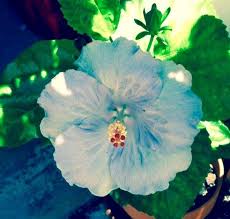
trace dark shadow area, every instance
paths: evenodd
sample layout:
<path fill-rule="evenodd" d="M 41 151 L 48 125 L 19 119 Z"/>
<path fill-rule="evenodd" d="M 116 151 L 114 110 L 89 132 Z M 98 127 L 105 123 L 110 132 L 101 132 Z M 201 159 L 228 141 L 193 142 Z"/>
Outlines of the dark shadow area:
<path fill-rule="evenodd" d="M 60 39 L 64 38 L 69 39 L 75 39 L 78 35 L 67 23 L 62 14 L 60 7 L 60 5 L 57 0 L 19 0 L 21 1 L 13 0 L 9 0 L 11 7 L 15 9 L 17 15 L 21 17 L 28 27 L 31 30 L 35 33 L 46 39 Z"/>
<path fill-rule="evenodd" d="M 52 219 L 67 218 L 70 213 L 90 200 L 93 196 L 85 189 L 79 188 L 75 186 L 71 186 L 66 182 L 57 168 L 53 156 L 54 148 L 51 146 L 42 147 L 39 140 L 34 140 L 28 144 L 12 149 L 0 149 L 0 156 L 0 217 L 2 219 L 13 219 L 17 218 L 22 219 L 29 219 L 33 218 L 40 219 Z"/>

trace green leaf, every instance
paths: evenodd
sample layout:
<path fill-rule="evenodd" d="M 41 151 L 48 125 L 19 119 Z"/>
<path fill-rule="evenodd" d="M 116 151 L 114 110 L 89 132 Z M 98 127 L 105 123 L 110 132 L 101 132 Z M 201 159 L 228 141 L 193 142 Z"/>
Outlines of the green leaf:
<path fill-rule="evenodd" d="M 220 158 L 226 159 L 230 159 L 230 131 L 228 127 L 223 123 L 221 121 L 213 122 L 214 121 L 210 122 L 204 121 L 206 122 L 200 122 L 200 128 L 206 128 L 209 134 L 209 137 L 212 142 L 211 147 L 212 145 L 212 160 L 216 160 Z"/>
<path fill-rule="evenodd" d="M 12 90 L 10 86 L 2 84 L 1 86 L 0 84 L 0 96 L 6 95 L 10 95 L 12 92 Z"/>
<path fill-rule="evenodd" d="M 134 19 L 135 23 L 140 26 L 146 30 L 147 30 L 147 28 L 145 24 L 139 20 L 138 19 Z"/>
<path fill-rule="evenodd" d="M 180 219 L 184 216 L 186 212 L 192 205 L 195 199 L 201 188 L 209 169 L 210 157 L 211 151 L 210 149 L 208 136 L 205 131 L 201 131 L 199 135 L 196 138 L 192 146 L 192 153 L 193 157 L 192 162 L 190 166 L 187 171 L 181 172 L 177 174 L 175 179 L 171 182 L 169 188 L 161 192 L 158 192 L 152 195 L 145 196 L 137 195 L 133 195 L 127 192 L 123 191 L 119 189 L 112 192 L 111 195 L 116 201 L 122 205 L 130 204 L 140 211 L 144 212 L 150 215 L 154 215 L 158 219 L 165 219 L 167 218 Z"/>
<path fill-rule="evenodd" d="M 167 46 L 168 44 L 166 40 L 161 37 L 158 36 L 156 39 L 159 44 L 162 45 Z"/>
<path fill-rule="evenodd" d="M 58 0 L 61 5 L 61 9 L 69 25 L 75 30 L 79 33 L 88 35 L 95 39 L 103 40 L 108 39 L 117 28 L 120 16 L 121 9 L 120 0 L 80 0 L 82 1 L 76 0 Z"/>
<path fill-rule="evenodd" d="M 79 54 L 74 45 L 74 42 L 69 40 L 53 40 L 51 41 L 43 41 L 36 43 L 31 47 L 27 49 L 12 62 L 8 65 L 0 76 L 0 147 L 11 146 L 18 146 L 27 142 L 34 138 L 42 137 L 40 131 L 39 127 L 41 120 L 44 116 L 44 112 L 37 103 L 37 100 L 45 86 L 57 73 L 74 67 L 73 63 Z"/>
<path fill-rule="evenodd" d="M 202 99 L 203 109 L 203 120 L 213 121 L 218 120 L 227 120 L 230 116 L 230 79 L 229 75 L 230 69 L 230 56 L 229 52 L 230 48 L 230 41 L 226 27 L 222 22 L 222 21 L 212 16 L 205 15 L 200 18 L 193 28 L 190 35 L 190 47 L 181 51 L 174 57 L 172 59 L 177 63 L 181 64 L 192 73 L 193 81 L 192 90 Z"/>
<path fill-rule="evenodd" d="M 136 40 L 138 40 L 148 35 L 149 35 L 151 34 L 147 31 L 142 31 L 144 32 L 140 32 L 136 37 Z"/>
<path fill-rule="evenodd" d="M 160 31 L 172 31 L 172 28 L 169 26 L 164 26 L 160 28 Z"/>
<path fill-rule="evenodd" d="M 161 24 L 163 24 L 163 23 L 167 18 L 171 11 L 171 10 L 170 6 L 169 8 L 167 8 L 165 12 L 163 14 L 161 18 Z"/>
<path fill-rule="evenodd" d="M 226 145 L 224 145 L 217 147 L 213 149 L 213 160 L 215 160 L 219 158 L 226 159 L 230 159 L 230 144 Z"/>
<path fill-rule="evenodd" d="M 163 54 L 169 49 L 168 42 L 163 37 L 157 36 L 155 45 L 154 46 L 154 54 L 160 55 L 158 54 Z"/>
<path fill-rule="evenodd" d="M 126 3 L 130 1 L 133 1 L 131 0 L 120 0 L 120 4 L 122 9 L 126 10 Z"/>
<path fill-rule="evenodd" d="M 230 131 L 226 125 L 225 125 L 220 121 L 204 121 L 200 122 L 200 127 L 201 125 L 206 128 L 207 132 L 209 133 L 209 137 L 211 141 L 211 146 L 214 148 L 218 147 L 221 145 L 223 145 L 230 144 Z"/>

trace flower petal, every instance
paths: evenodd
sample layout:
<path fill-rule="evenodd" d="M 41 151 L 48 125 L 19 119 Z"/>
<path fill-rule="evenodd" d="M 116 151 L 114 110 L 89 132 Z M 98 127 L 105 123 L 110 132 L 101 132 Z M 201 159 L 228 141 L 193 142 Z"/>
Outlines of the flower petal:
<path fill-rule="evenodd" d="M 134 194 L 148 195 L 157 191 L 162 191 L 168 187 L 169 181 L 173 180 L 177 172 L 186 170 L 189 166 L 191 162 L 191 145 L 198 132 L 196 127 L 202 116 L 201 103 L 199 99 L 191 90 L 191 74 L 182 67 L 172 62 L 164 62 L 165 67 L 162 73 L 162 78 L 164 85 L 157 100 L 148 105 L 145 105 L 143 109 L 140 113 L 135 115 L 132 122 L 127 119 L 127 144 L 123 150 L 114 150 L 110 166 L 112 176 L 119 187 Z"/>
<path fill-rule="evenodd" d="M 174 64 L 173 62 L 166 62 L 165 67 L 163 73 L 164 86 L 160 95 L 158 99 L 153 103 L 151 107 L 146 107 L 142 117 L 149 125 L 149 126 L 153 127 L 153 131 L 158 138 L 161 143 L 161 147 L 165 147 L 165 150 L 170 150 L 176 147 L 181 147 L 190 146 L 193 142 L 194 138 L 198 133 L 198 129 L 196 128 L 202 116 L 202 107 L 201 100 L 192 92 L 191 87 L 192 80 L 191 75 L 183 66 Z"/>
<path fill-rule="evenodd" d="M 185 148 L 180 148 L 171 152 L 164 151 L 160 148 L 154 150 L 154 149 L 143 144 L 148 137 L 142 128 L 139 129 L 138 126 L 130 128 L 137 130 L 132 134 L 136 135 L 130 136 L 132 132 L 129 129 L 128 134 L 129 132 L 127 143 L 124 149 L 114 150 L 113 154 L 111 158 L 110 167 L 111 176 L 118 186 L 120 188 L 129 192 L 133 194 L 146 195 L 152 194 L 158 191 L 161 191 L 167 189 L 169 185 L 169 181 L 173 180 L 177 172 L 183 171 L 187 169 L 191 162 L 191 150 L 189 147 Z"/>
<path fill-rule="evenodd" d="M 73 124 L 80 126 L 85 126 L 92 125 L 93 121 L 97 118 L 101 118 L 101 120 L 106 120 L 107 111 L 107 107 L 110 103 L 110 91 L 106 87 L 99 83 L 93 78 L 79 71 L 69 70 L 64 73 L 60 73 L 52 79 L 51 83 L 49 83 L 43 91 L 39 99 L 38 98 L 38 103 L 43 107 L 46 113 L 46 117 L 42 121 L 40 128 L 43 135 L 49 138 L 54 138 L 65 130 Z"/>
<path fill-rule="evenodd" d="M 67 182 L 71 185 L 75 184 L 75 185 L 89 189 L 92 194 L 99 196 L 105 196 L 114 189 L 118 187 L 114 184 L 110 175 L 109 167 L 108 163 L 110 158 L 110 154 L 111 146 L 107 140 L 107 126 L 99 126 L 94 130 L 90 130 L 77 127 L 73 125 L 69 128 L 63 133 L 57 136 L 54 142 L 55 149 L 54 158 L 56 161 L 57 167 L 60 169 L 63 176 Z"/>
<path fill-rule="evenodd" d="M 155 99 L 158 97 L 162 87 L 162 82 L 159 75 L 162 70 L 162 66 L 160 61 L 154 59 L 148 54 L 140 50 L 137 44 L 124 38 L 120 38 L 111 43 L 97 42 L 92 42 L 83 48 L 81 55 L 76 62 L 80 70 L 86 72 L 94 77 L 103 84 L 108 87 L 114 92 L 115 98 L 120 100 L 120 102 L 142 104 L 146 102 L 146 101 Z M 101 54 L 96 57 L 95 54 Z"/>

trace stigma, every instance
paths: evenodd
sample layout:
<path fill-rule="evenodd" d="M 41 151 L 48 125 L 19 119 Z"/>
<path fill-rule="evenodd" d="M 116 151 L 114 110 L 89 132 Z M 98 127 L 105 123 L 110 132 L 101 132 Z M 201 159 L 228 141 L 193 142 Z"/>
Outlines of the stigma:
<path fill-rule="evenodd" d="M 123 147 L 125 146 L 125 142 L 127 135 L 126 127 L 118 120 L 113 123 L 109 125 L 108 130 L 108 137 L 111 144 L 115 147 Z"/>

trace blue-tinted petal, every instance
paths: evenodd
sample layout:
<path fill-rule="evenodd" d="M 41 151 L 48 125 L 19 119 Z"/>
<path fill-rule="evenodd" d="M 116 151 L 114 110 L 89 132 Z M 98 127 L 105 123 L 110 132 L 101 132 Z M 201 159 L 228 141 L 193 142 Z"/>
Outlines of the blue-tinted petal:
<path fill-rule="evenodd" d="M 76 62 L 80 70 L 86 72 L 94 77 L 103 84 L 108 87 L 113 91 L 115 99 L 127 104 L 131 103 L 140 104 L 145 104 L 147 101 L 156 99 L 158 97 L 162 87 L 162 82 L 159 76 L 162 70 L 162 65 L 160 61 L 154 59 L 148 54 L 140 50 L 137 44 L 124 38 L 120 38 L 111 43 L 97 42 L 93 42 L 84 47 L 80 57 Z"/>
<path fill-rule="evenodd" d="M 38 101 L 38 102 L 45 111 L 46 112 L 46 116 L 42 121 L 40 128 L 42 133 L 45 137 L 51 138 L 55 138 L 56 136 L 64 131 L 73 124 L 84 126 L 89 125 L 97 118 L 101 118 L 101 120 L 106 120 L 107 112 L 108 105 L 110 104 L 110 98 L 111 94 L 108 88 L 99 83 L 93 78 L 79 71 L 72 70 L 68 70 L 68 71 L 60 73 L 52 79 L 51 83 L 49 83 L 43 91 Z"/>
<path fill-rule="evenodd" d="M 123 149 L 114 149 L 110 164 L 110 169 L 111 175 L 113 179 L 118 186 L 120 188 L 134 194 L 147 195 L 160 191 L 167 189 L 170 181 L 174 179 L 176 173 L 187 169 L 191 162 L 191 152 L 189 147 L 185 148 L 179 148 L 171 152 L 164 151 L 159 148 L 155 149 L 148 146 L 150 145 L 145 145 L 145 139 L 149 137 L 143 129 L 138 127 L 138 124 L 133 127 L 128 129 L 127 143 Z M 156 142 L 153 141 L 155 146 Z"/>
<path fill-rule="evenodd" d="M 98 196 L 105 196 L 114 189 L 117 188 L 110 175 L 109 165 L 108 165 L 110 157 L 111 150 L 111 146 L 107 139 L 107 125 L 102 123 L 98 123 L 98 126 L 93 130 L 86 129 L 77 127 L 73 125 L 63 133 L 57 136 L 53 144 L 55 148 L 54 158 L 58 167 L 66 181 L 71 185 L 76 185 L 82 187 L 87 188 L 94 194 Z"/>
<path fill-rule="evenodd" d="M 187 169 L 191 162 L 191 145 L 198 131 L 196 127 L 202 115 L 200 99 L 191 91 L 191 76 L 189 72 L 185 70 L 182 66 L 178 66 L 172 62 L 166 62 L 161 76 L 164 83 L 164 85 L 158 98 L 150 104 L 144 106 L 143 110 L 136 113 L 134 118 L 130 118 L 126 120 L 128 130 L 127 139 L 127 143 L 124 149 L 114 150 L 110 166 L 112 176 L 119 187 L 132 193 L 137 194 L 145 195 L 166 189 L 169 185 L 169 181 L 173 180 L 177 172 L 183 171 Z"/>
<path fill-rule="evenodd" d="M 194 138 L 198 132 L 197 126 L 202 117 L 202 104 L 200 99 L 192 92 L 191 87 L 192 79 L 190 73 L 183 68 L 183 67 L 172 62 L 167 62 L 165 66 L 164 72 L 162 76 L 163 77 L 164 85 L 161 93 L 158 99 L 153 103 L 151 107 L 146 107 L 144 113 L 140 116 L 142 120 L 146 121 L 152 128 L 156 136 L 158 136 L 162 147 L 166 150 L 172 150 L 176 147 L 183 147 L 190 146 L 193 142 Z"/>

